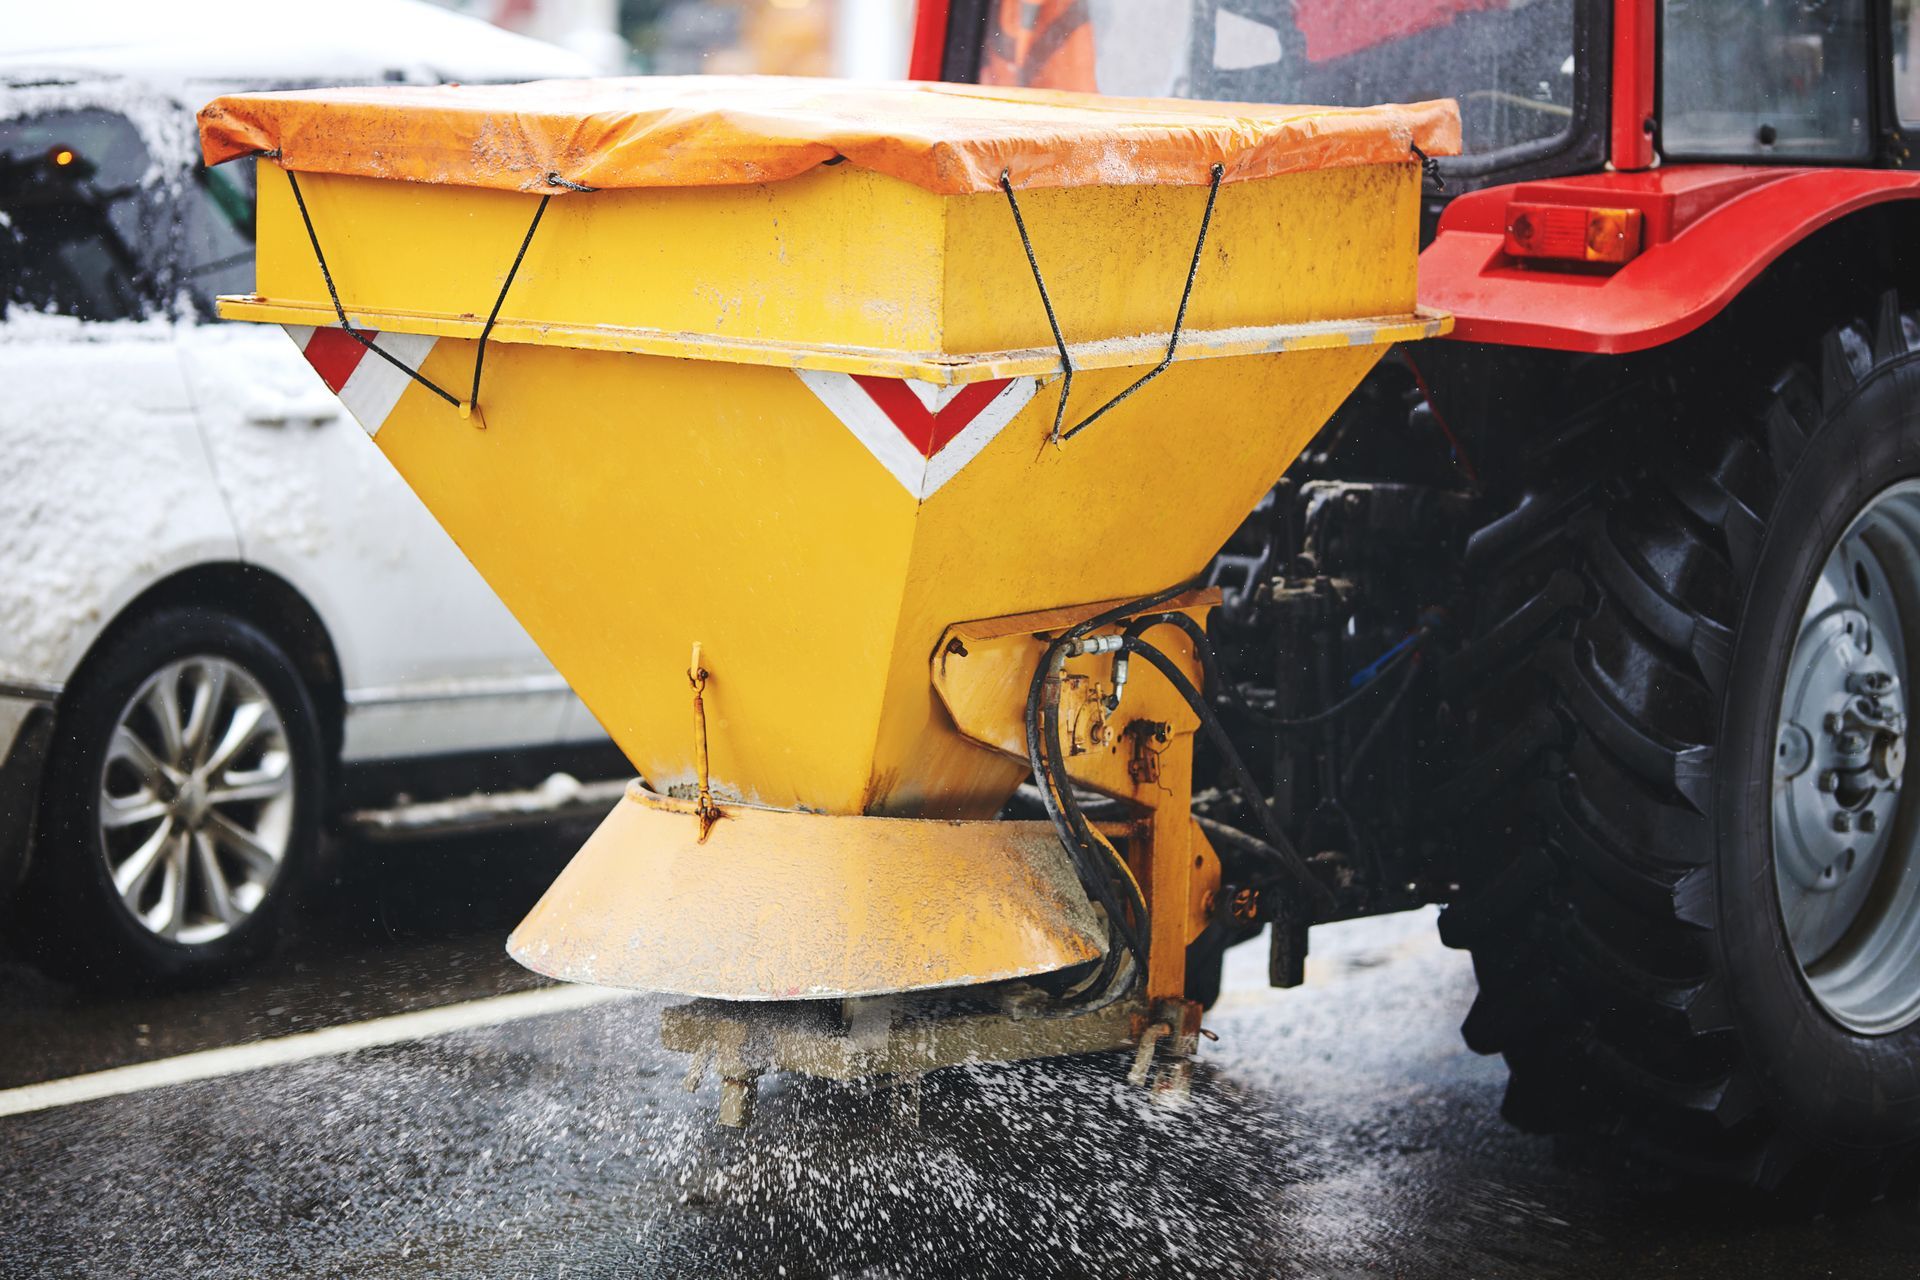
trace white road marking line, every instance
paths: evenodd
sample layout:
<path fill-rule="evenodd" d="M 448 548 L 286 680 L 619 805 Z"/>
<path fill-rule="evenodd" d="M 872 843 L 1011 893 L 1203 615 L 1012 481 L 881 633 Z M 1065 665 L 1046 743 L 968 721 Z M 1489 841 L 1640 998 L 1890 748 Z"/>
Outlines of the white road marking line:
<path fill-rule="evenodd" d="M 205 1050 L 0 1091 L 0 1116 L 22 1114 L 321 1058 L 351 1054 L 361 1050 L 511 1022 L 547 1014 L 578 1010 L 640 994 L 622 989 L 563 984 L 257 1041 Z"/>

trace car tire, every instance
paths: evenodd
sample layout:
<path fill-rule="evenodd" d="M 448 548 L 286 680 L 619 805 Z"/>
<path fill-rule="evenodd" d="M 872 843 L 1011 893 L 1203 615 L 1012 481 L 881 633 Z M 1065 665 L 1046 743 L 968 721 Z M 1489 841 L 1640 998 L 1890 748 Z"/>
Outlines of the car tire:
<path fill-rule="evenodd" d="M 1846 324 L 1824 336 L 1815 366 L 1795 366 L 1775 383 L 1759 422 L 1644 435 L 1645 447 L 1611 448 L 1619 462 L 1531 496 L 1479 537 L 1481 597 L 1495 605 L 1453 667 L 1470 762 L 1448 790 L 1471 871 L 1441 924 L 1448 943 L 1470 949 L 1481 991 L 1463 1029 L 1471 1048 L 1504 1055 L 1511 1072 L 1504 1113 L 1525 1130 L 1601 1136 L 1683 1172 L 1762 1189 L 1799 1188 L 1821 1204 L 1876 1195 L 1910 1168 L 1920 1144 L 1920 807 L 1901 786 L 1909 650 L 1920 675 L 1920 326 L 1888 295 L 1873 324 Z M 1883 708 L 1897 752 L 1855 776 L 1832 751 L 1852 729 L 1853 681 L 1875 663 L 1900 667 Z M 1879 659 L 1859 647 L 1815 689 L 1816 668 L 1876 589 L 1884 595 Z M 1886 961 L 1851 1007 L 1830 978 L 1877 956 Z M 1805 931 L 1809 899 L 1844 909 L 1823 930 Z M 1862 881 L 1849 906 L 1835 895 L 1857 852 Z M 1871 571 L 1849 556 L 1885 520 Z M 1856 825 L 1875 803 L 1887 813 L 1870 827 Z"/>
<path fill-rule="evenodd" d="M 21 898 L 19 921 L 41 966 L 69 980 L 106 988 L 190 986 L 216 980 L 259 958 L 277 939 L 285 907 L 316 860 L 326 766 L 314 699 L 290 658 L 266 632 L 238 616 L 201 608 L 169 608 L 136 619 L 91 656 L 61 700 L 42 795 L 40 838 Z"/>

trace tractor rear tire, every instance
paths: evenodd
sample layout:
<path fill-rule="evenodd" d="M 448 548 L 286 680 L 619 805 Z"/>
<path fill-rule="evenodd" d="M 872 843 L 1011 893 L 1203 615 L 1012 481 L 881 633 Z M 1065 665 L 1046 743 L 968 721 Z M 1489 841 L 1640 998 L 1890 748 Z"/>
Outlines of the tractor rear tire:
<path fill-rule="evenodd" d="M 1920 825 L 1920 803 L 1909 803 L 1894 734 L 1879 777 L 1881 860 L 1841 941 L 1801 957 L 1783 911 L 1799 912 L 1836 865 L 1805 869 L 1793 823 L 1775 824 L 1776 795 L 1802 746 L 1788 722 L 1806 696 L 1803 653 L 1827 596 L 1813 597 L 1863 513 L 1920 473 L 1920 328 L 1889 293 L 1872 323 L 1847 324 L 1824 335 L 1815 370 L 1796 365 L 1774 384 L 1758 421 L 1694 422 L 1638 434 L 1622 423 L 1604 469 L 1536 490 L 1472 539 L 1467 562 L 1487 614 L 1443 675 L 1469 761 L 1445 789 L 1468 872 L 1441 925 L 1448 944 L 1470 949 L 1481 990 L 1462 1030 L 1475 1051 L 1503 1054 L 1511 1072 L 1503 1113 L 1528 1131 L 1600 1136 L 1678 1171 L 1761 1189 L 1803 1187 L 1823 1202 L 1880 1195 L 1920 1151 Z M 1903 625 L 1882 640 L 1882 658 L 1899 663 L 1897 702 L 1920 671 L 1920 518 L 1913 547 L 1886 545 Z M 1830 972 L 1871 928 L 1892 958 L 1853 1005 L 1837 997 Z"/>

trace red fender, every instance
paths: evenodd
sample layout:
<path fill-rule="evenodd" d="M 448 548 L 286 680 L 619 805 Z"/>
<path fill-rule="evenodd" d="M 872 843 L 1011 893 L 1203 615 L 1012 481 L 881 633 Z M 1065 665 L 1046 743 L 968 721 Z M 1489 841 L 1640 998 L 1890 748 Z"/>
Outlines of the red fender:
<path fill-rule="evenodd" d="M 1455 314 L 1454 340 L 1620 355 L 1652 347 L 1685 335 L 1710 319 L 1776 258 L 1811 233 L 1852 212 L 1880 203 L 1920 197 L 1920 172 L 1713 165 L 1679 165 L 1642 172 L 1594 174 L 1493 188 L 1458 196 L 1442 213 L 1436 238 L 1420 257 L 1420 303 Z M 1508 205 L 1515 202 L 1640 209 L 1644 222 L 1643 252 L 1615 271 L 1521 263 L 1503 252 Z"/>

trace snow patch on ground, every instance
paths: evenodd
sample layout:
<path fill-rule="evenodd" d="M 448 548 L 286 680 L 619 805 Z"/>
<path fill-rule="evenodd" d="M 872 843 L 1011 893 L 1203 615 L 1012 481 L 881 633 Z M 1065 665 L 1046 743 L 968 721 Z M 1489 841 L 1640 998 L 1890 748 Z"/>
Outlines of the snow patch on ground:
<path fill-rule="evenodd" d="M 0 345 L 46 342 L 117 343 L 133 340 L 164 341 L 174 333 L 174 321 L 163 315 L 156 315 L 140 320 L 101 321 L 84 322 L 72 316 L 13 309 L 8 311 L 0 325 Z"/>
<path fill-rule="evenodd" d="M 477 792 L 448 800 L 413 803 L 389 810 L 360 811 L 349 816 L 350 823 L 387 832 L 422 831 L 479 825 L 516 818 L 556 814 L 573 808 L 609 807 L 619 800 L 627 785 L 624 780 L 608 780 L 585 783 L 565 772 L 552 774 L 536 788 L 507 792 Z"/>

